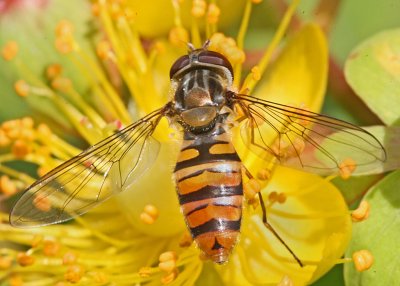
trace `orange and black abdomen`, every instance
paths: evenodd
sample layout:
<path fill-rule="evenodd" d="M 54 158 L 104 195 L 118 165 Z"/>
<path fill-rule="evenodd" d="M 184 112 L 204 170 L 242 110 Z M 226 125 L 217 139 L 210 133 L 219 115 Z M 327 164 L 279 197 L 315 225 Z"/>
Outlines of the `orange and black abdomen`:
<path fill-rule="evenodd" d="M 230 140 L 229 136 L 223 128 L 217 128 L 212 135 L 203 135 L 195 136 L 185 132 L 185 136 L 182 148 L 178 158 L 175 170 L 175 177 L 180 204 L 189 229 L 199 248 L 211 259 L 215 262 L 220 263 L 226 262 L 239 235 L 242 211 L 243 192 L 241 170 L 241 162 Z"/>

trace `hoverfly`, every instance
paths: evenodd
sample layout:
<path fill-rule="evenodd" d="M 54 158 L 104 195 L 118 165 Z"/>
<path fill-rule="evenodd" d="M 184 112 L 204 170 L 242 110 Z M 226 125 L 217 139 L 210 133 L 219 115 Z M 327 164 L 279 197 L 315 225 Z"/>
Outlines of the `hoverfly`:
<path fill-rule="evenodd" d="M 231 64 L 222 54 L 207 50 L 208 42 L 198 50 L 189 44 L 189 53 L 179 58 L 169 70 L 174 95 L 172 100 L 146 116 L 91 147 L 52 170 L 28 188 L 12 209 L 10 216 L 10 224 L 20 227 L 48 225 L 65 221 L 82 214 L 132 184 L 137 176 L 145 172 L 148 166 L 145 162 L 154 159 L 157 153 L 157 141 L 152 135 L 161 119 L 165 117 L 174 125 L 178 126 L 183 136 L 181 148 L 174 171 L 177 194 L 188 227 L 194 240 L 207 257 L 218 264 L 226 262 L 237 240 L 241 224 L 243 197 L 242 176 L 252 177 L 244 168 L 229 135 L 232 124 L 227 118 L 239 113 L 236 120 L 241 126 L 241 136 L 247 148 L 269 162 L 273 157 L 279 164 L 323 175 L 339 172 L 347 158 L 351 158 L 351 164 L 359 174 L 372 169 L 385 160 L 386 154 L 382 145 L 373 135 L 359 127 L 337 119 L 300 109 L 232 92 L 233 72 Z M 300 260 L 267 221 L 265 207 L 262 197 L 258 192 L 265 225 L 283 244 L 301 266 Z M 38 207 L 38 203 L 44 203 L 45 207 Z"/>

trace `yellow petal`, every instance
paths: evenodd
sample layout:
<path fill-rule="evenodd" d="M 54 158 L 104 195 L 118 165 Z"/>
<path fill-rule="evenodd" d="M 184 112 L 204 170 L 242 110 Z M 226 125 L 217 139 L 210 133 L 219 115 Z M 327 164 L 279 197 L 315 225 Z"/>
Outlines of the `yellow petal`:
<path fill-rule="evenodd" d="M 332 184 L 316 175 L 305 173 L 280 166 L 276 171 L 268 187 L 262 191 L 265 199 L 270 191 L 284 192 L 288 198 L 284 204 L 274 204 L 268 212 L 268 221 L 306 266 L 301 268 L 283 246 L 262 223 L 260 209 L 255 212 L 248 211 L 243 219 L 241 239 L 227 266 L 218 269 L 224 280 L 232 285 L 276 285 L 287 275 L 295 285 L 304 285 L 316 280 L 329 270 L 342 255 L 351 237 L 351 222 L 346 204 L 339 190 Z M 236 278 L 232 281 L 232 275 Z"/>
<path fill-rule="evenodd" d="M 134 227 L 143 233 L 159 237 L 164 237 L 174 235 L 184 231 L 186 227 L 180 209 L 172 176 L 174 160 L 176 160 L 178 147 L 175 142 L 171 143 L 162 143 L 160 152 L 156 160 L 145 174 L 134 183 L 132 187 L 128 190 L 119 194 L 116 198 L 127 215 L 127 217 Z M 160 213 L 154 223 L 150 225 L 145 223 L 141 219 L 141 214 L 144 208 L 149 204 L 154 205 Z"/>
<path fill-rule="evenodd" d="M 303 104 L 312 111 L 318 112 L 321 107 L 326 87 L 328 66 L 328 49 L 326 40 L 324 34 L 318 26 L 313 24 L 308 24 L 290 39 L 274 64 L 270 67 L 269 72 L 257 86 L 256 90 L 253 96 L 284 104 L 297 105 Z"/>
<path fill-rule="evenodd" d="M 155 0 L 149 1 L 133 0 L 126 3 L 136 12 L 135 25 L 139 33 L 145 37 L 154 37 L 168 34 L 169 30 L 174 26 L 174 14 L 171 0 Z M 227 0 L 222 0 L 218 2 L 218 6 L 221 10 L 221 14 L 219 18 L 219 28 L 222 29 L 231 27 L 236 22 L 240 19 L 246 0 L 236 0 L 233 6 L 232 2 Z M 191 13 L 192 5 L 192 1 L 180 1 L 182 6 L 181 9 L 181 14 L 183 25 L 188 28 L 194 19 Z M 200 21 L 203 26 L 205 21 Z"/>

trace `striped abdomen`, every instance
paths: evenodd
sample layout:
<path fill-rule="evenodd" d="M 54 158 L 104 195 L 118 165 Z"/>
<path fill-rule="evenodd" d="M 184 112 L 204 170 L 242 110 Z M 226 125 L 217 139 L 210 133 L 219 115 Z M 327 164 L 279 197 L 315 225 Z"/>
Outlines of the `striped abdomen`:
<path fill-rule="evenodd" d="M 175 177 L 178 195 L 181 207 L 192 236 L 201 250 L 211 259 L 215 262 L 220 263 L 227 261 L 229 255 L 238 238 L 241 220 L 243 195 L 241 171 L 241 162 L 230 140 L 229 135 L 220 127 L 213 135 L 207 135 L 191 136 L 185 133 L 185 139 L 175 169 Z"/>

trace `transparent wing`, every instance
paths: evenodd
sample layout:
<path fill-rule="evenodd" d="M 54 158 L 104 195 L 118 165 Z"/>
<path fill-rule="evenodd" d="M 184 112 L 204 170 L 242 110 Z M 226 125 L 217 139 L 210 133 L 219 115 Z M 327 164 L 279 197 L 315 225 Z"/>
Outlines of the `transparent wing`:
<path fill-rule="evenodd" d="M 347 122 L 301 109 L 271 102 L 243 95 L 234 95 L 233 97 L 244 113 L 246 118 L 241 129 L 241 135 L 245 144 L 249 149 L 260 157 L 271 162 L 275 157 L 277 162 L 283 165 L 323 175 L 327 175 L 352 169 L 353 174 L 365 174 L 381 167 L 386 158 L 386 154 L 382 145 L 372 134 L 361 128 Z"/>
<path fill-rule="evenodd" d="M 115 194 L 126 189 L 156 160 L 160 144 L 151 136 L 162 115 L 161 108 L 84 151 L 80 154 L 65 162 L 45 175 L 28 188 L 12 209 L 10 216 L 10 223 L 15 226 L 26 227 L 53 224 L 68 220 L 87 211 Z"/>

